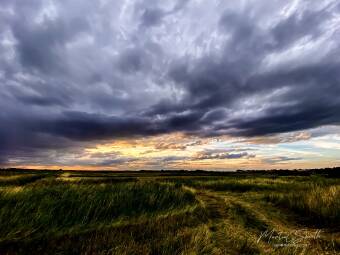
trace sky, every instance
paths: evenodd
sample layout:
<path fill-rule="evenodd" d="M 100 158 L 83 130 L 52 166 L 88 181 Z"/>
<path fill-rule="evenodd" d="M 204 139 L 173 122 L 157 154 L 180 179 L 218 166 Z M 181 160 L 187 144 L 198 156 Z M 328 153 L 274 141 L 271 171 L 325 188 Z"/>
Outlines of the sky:
<path fill-rule="evenodd" d="M 146 169 L 204 169 L 208 170 L 316 168 L 340 166 L 340 3 L 336 0 L 311 1 L 307 0 L 242 0 L 238 1 L 190 0 L 53 0 L 1 0 L 0 9 L 0 166 L 45 169 L 131 170 Z"/>

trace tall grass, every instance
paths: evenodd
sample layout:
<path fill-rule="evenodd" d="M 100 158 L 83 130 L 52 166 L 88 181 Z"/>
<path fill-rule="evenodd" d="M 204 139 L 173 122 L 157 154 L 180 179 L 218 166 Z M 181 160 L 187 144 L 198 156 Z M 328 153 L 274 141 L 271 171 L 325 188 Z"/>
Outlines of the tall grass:
<path fill-rule="evenodd" d="M 306 219 L 316 224 L 324 225 L 332 227 L 339 227 L 340 217 L 340 185 L 323 186 L 311 184 L 308 189 L 298 192 L 294 191 L 294 190 L 288 193 L 276 193 L 267 195 L 266 199 L 278 205 L 283 207 L 288 208 L 301 215 L 306 217 Z"/>
<path fill-rule="evenodd" d="M 70 173 L 66 172 L 42 173 L 31 172 L 23 174 L 0 175 L 0 254 L 166 254 L 267 254 L 271 251 L 275 254 L 300 254 L 299 250 L 272 249 L 266 239 L 257 244 L 258 234 L 271 228 L 278 232 L 302 228 L 295 222 L 305 218 L 310 220 L 310 225 L 319 222 L 328 227 L 337 228 L 339 220 L 339 203 L 340 193 L 339 179 L 324 178 L 319 176 L 285 177 L 251 175 L 243 176 L 165 176 L 147 173 Z M 336 240 L 332 237 L 325 235 L 322 240 L 308 243 L 304 254 L 336 254 L 340 249 Z M 288 221 L 292 216 L 296 216 L 296 221 Z M 287 208 L 297 213 L 288 213 Z"/>
<path fill-rule="evenodd" d="M 180 180 L 186 185 L 191 186 L 195 188 L 202 189 L 207 189 L 217 191 L 243 192 L 256 191 L 286 190 L 296 186 L 296 183 L 289 182 L 281 179 L 261 178 L 248 178 L 226 177 L 228 178 L 212 179 L 207 178 L 206 180 L 199 179 L 199 180 L 192 179 L 194 180 Z"/>
<path fill-rule="evenodd" d="M 129 177 L 131 178 L 125 177 L 61 177 L 57 179 L 63 181 L 68 181 L 73 183 L 82 184 L 114 184 L 119 183 L 134 182 L 138 181 L 138 179 L 134 177 Z"/>
<path fill-rule="evenodd" d="M 16 175 L 4 176 L 0 176 L 0 186 L 4 186 L 15 185 L 19 186 L 24 185 L 28 183 L 36 181 L 45 177 L 44 175 L 34 174 L 36 175 Z"/>
<path fill-rule="evenodd" d="M 119 255 L 166 254 L 215 254 L 209 252 L 211 249 L 209 235 L 203 231 L 206 229 L 207 218 L 204 209 L 198 205 L 189 210 L 176 210 L 166 215 L 162 215 L 155 217 L 142 217 L 136 221 L 128 221 L 125 223 L 111 226 L 107 225 L 101 228 L 86 229 L 85 231 L 77 231 L 61 235 L 45 236 L 30 240 L 25 239 L 21 240 L 12 239 L 6 242 L 0 242 L 0 254 L 86 254 L 115 254 Z"/>
<path fill-rule="evenodd" d="M 68 230 L 75 227 L 79 228 L 109 224 L 121 217 L 139 216 L 146 213 L 155 213 L 183 207 L 187 205 L 193 205 L 196 201 L 193 194 L 173 185 L 167 185 L 156 183 L 120 183 L 113 185 L 72 185 L 70 184 L 48 185 L 39 186 L 39 185 L 28 186 L 17 192 L 12 192 L 4 190 L 0 191 L 0 240 L 50 233 Z"/>

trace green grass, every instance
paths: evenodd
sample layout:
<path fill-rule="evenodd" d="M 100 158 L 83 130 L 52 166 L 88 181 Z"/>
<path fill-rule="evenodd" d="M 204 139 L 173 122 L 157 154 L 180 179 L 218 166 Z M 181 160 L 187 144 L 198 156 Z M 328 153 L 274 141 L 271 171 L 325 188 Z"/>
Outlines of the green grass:
<path fill-rule="evenodd" d="M 30 175 L 18 175 L 4 176 L 0 176 L 0 187 L 3 186 L 15 185 L 19 186 L 23 185 L 36 181 L 45 177 L 44 175 L 32 174 Z"/>
<path fill-rule="evenodd" d="M 297 186 L 301 187 L 305 183 L 302 181 L 297 182 L 297 180 L 293 181 L 286 180 L 285 178 L 265 178 L 259 177 L 255 178 L 251 177 L 223 177 L 221 178 L 195 178 L 191 179 L 185 178 L 180 179 L 170 178 L 166 179 L 166 181 L 180 184 L 181 183 L 195 188 L 202 189 L 206 189 L 216 191 L 246 192 L 253 191 L 261 192 L 264 191 L 279 191 L 288 190 Z"/>
<path fill-rule="evenodd" d="M 261 175 L 231 176 L 172 176 L 154 173 L 124 173 L 44 172 L 39 173 L 26 171 L 23 175 L 17 172 L 6 175 L 3 171 L 0 175 L 0 254 L 284 254 L 338 254 L 340 250 L 339 230 L 340 202 L 340 180 L 318 176 L 265 176 Z M 266 230 L 294 240 L 296 231 L 307 229 L 309 234 L 321 228 L 323 236 L 314 240 L 303 240 L 303 246 L 291 247 L 275 247 L 268 237 L 258 241 L 259 236 Z"/>
<path fill-rule="evenodd" d="M 7 240 L 13 238 L 27 237 L 29 235 L 36 235 L 44 233 L 56 232 L 77 227 L 82 228 L 96 225 L 111 224 L 120 217 L 130 217 L 170 210 L 194 204 L 196 199 L 193 194 L 173 185 L 167 185 L 156 183 L 123 183 L 112 185 L 83 185 L 61 184 L 41 187 L 37 186 L 30 186 L 23 189 L 12 191 L 10 189 L 1 191 L 0 196 L 0 222 L 2 222 L 0 232 L 0 240 Z"/>

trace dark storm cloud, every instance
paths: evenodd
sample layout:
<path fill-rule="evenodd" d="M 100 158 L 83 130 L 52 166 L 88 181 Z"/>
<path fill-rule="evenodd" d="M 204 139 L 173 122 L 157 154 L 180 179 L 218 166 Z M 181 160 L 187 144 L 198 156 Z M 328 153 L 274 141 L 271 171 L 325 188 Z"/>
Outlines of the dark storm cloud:
<path fill-rule="evenodd" d="M 190 159 L 189 157 L 183 156 L 166 156 L 168 157 L 164 157 L 154 158 L 154 160 L 161 162 L 174 162 L 186 160 Z"/>
<path fill-rule="evenodd" d="M 155 8 L 147 8 L 143 13 L 142 17 L 142 21 L 141 25 L 144 26 L 148 27 L 158 25 L 165 14 L 161 9 Z"/>
<path fill-rule="evenodd" d="M 205 150 L 197 153 L 193 159 L 193 160 L 197 160 L 220 159 L 231 159 L 250 158 L 254 158 L 255 156 L 254 154 L 250 154 L 246 151 L 242 151 L 236 150 L 230 149 L 232 150 Z"/>
<path fill-rule="evenodd" d="M 339 124 L 340 118 L 340 101 L 336 95 L 340 95 L 339 76 L 339 64 L 332 54 L 339 54 L 339 48 L 335 47 L 325 54 L 330 58 L 319 59 L 317 63 L 311 63 L 306 59 L 300 58 L 301 66 L 292 67 L 284 64 L 280 69 L 262 72 L 258 70 L 266 57 L 279 53 L 282 49 L 287 50 L 286 55 L 290 54 L 288 46 L 303 38 L 308 39 L 305 44 L 315 42 L 312 40 L 321 40 L 326 28 L 325 25 L 335 12 L 334 3 L 320 9 L 301 12 L 297 11 L 287 18 L 265 31 L 260 29 L 252 18 L 227 11 L 221 16 L 220 23 L 224 31 L 232 37 L 221 51 L 222 57 L 207 56 L 193 63 L 175 65 L 169 74 L 172 79 L 186 88 L 188 93 L 180 107 L 175 103 L 171 103 L 158 105 L 161 115 L 166 108 L 169 112 L 190 110 L 198 115 L 208 114 L 224 123 L 213 125 L 213 120 L 211 120 L 207 135 L 230 134 L 252 136 L 300 130 L 330 124 Z M 261 108 L 263 104 L 269 104 L 261 113 L 239 118 L 228 117 L 228 110 L 238 111 L 236 104 L 253 96 L 269 94 L 281 88 L 287 88 L 288 92 L 284 95 L 272 99 L 273 102 L 263 102 L 260 97 L 254 106 Z M 202 127 L 204 123 L 202 118 L 196 120 L 195 125 Z M 225 114 L 220 109 L 220 118 L 216 112 L 217 107 L 225 107 Z M 327 39 L 336 40 L 336 33 Z M 321 48 L 317 48 L 316 53 L 320 54 Z M 278 57 L 286 58 L 284 54 Z M 152 110 L 153 114 L 158 111 Z M 290 33 L 286 32 L 291 28 Z M 285 42 L 281 37 L 285 38 Z"/>
<path fill-rule="evenodd" d="M 334 1 L 330 3 L 320 9 L 316 10 L 307 10 L 301 13 L 296 12 L 291 15 L 287 18 L 283 20 L 279 23 L 273 28 L 272 33 L 275 39 L 275 47 L 282 48 L 286 47 L 293 43 L 297 40 L 307 35 L 313 38 L 317 38 L 323 32 L 321 26 L 323 21 L 329 19 L 333 14 Z"/>
<path fill-rule="evenodd" d="M 294 157 L 281 156 L 279 157 L 270 158 L 263 160 L 267 163 L 273 164 L 284 163 L 291 161 L 295 161 L 302 160 L 302 158 Z"/>
<path fill-rule="evenodd" d="M 109 117 L 105 115 L 82 113 L 84 112 L 65 112 L 55 119 L 48 119 L 41 125 L 35 127 L 38 131 L 68 138 L 76 140 L 85 140 L 102 139 L 110 137 L 114 138 L 117 137 L 128 137 L 134 135 L 147 135 L 158 134 L 165 131 L 157 122 L 142 118 L 132 117 L 133 118 L 125 117 Z"/>
<path fill-rule="evenodd" d="M 71 40 L 80 32 L 87 28 L 88 25 L 86 20 L 78 18 L 75 18 L 66 20 L 60 19 L 54 20 L 48 19 L 44 19 L 43 23 L 38 25 L 34 24 L 31 20 L 32 16 L 28 17 L 24 11 L 21 16 L 13 19 L 12 28 L 11 30 L 16 40 L 16 52 L 21 64 L 26 68 L 46 72 L 52 72 L 61 71 L 66 72 L 64 54 L 66 42 Z"/>
<path fill-rule="evenodd" d="M 0 160 L 4 162 L 25 155 L 41 155 L 41 149 L 47 151 L 72 148 L 94 140 L 136 136 L 147 136 L 178 131 L 199 136 L 233 135 L 238 136 L 255 136 L 281 133 L 329 125 L 338 125 L 340 121 L 340 112 L 339 37 L 339 3 L 335 1 L 272 1 L 264 3 L 250 0 L 242 3 L 198 1 L 48 1 L 35 0 L 30 2 L 14 1 L 3 1 L 0 10 L 0 106 L 2 110 L 0 114 Z M 245 157 L 249 156 L 238 153 L 229 157 Z"/>
<path fill-rule="evenodd" d="M 135 6 L 138 12 L 138 9 L 142 9 L 141 21 L 140 25 L 143 27 L 151 27 L 156 26 L 161 24 L 163 18 L 167 17 L 166 16 L 174 14 L 179 11 L 186 6 L 189 1 L 190 0 L 178 0 L 176 4 L 169 10 L 163 9 L 159 7 L 153 7 L 158 4 L 156 3 L 158 2 L 150 1 L 144 1 L 143 2 Z"/>
<path fill-rule="evenodd" d="M 172 143 L 166 143 L 163 142 L 159 143 L 154 146 L 155 150 L 179 150 L 181 151 L 186 149 L 187 147 L 187 145 L 186 144 Z"/>
<path fill-rule="evenodd" d="M 140 159 L 130 157 L 126 157 L 122 156 L 114 158 L 110 158 L 109 156 L 105 158 L 107 159 L 99 160 L 95 159 L 95 161 L 92 160 L 88 162 L 81 161 L 80 164 L 84 164 L 92 166 L 104 166 L 102 167 L 109 166 L 117 166 L 121 167 L 123 163 L 124 164 L 127 164 L 138 161 Z"/>

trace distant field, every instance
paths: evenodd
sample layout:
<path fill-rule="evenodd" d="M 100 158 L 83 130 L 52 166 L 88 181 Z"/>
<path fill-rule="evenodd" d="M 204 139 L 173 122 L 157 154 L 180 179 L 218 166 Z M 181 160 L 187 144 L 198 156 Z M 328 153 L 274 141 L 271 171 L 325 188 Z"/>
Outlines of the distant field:
<path fill-rule="evenodd" d="M 314 174 L 301 176 L 296 174 L 281 176 L 277 174 L 237 174 L 223 175 L 203 173 L 189 174 L 154 172 L 129 173 L 77 172 L 0 171 L 0 254 L 241 254 L 340 254 L 340 178 Z"/>

